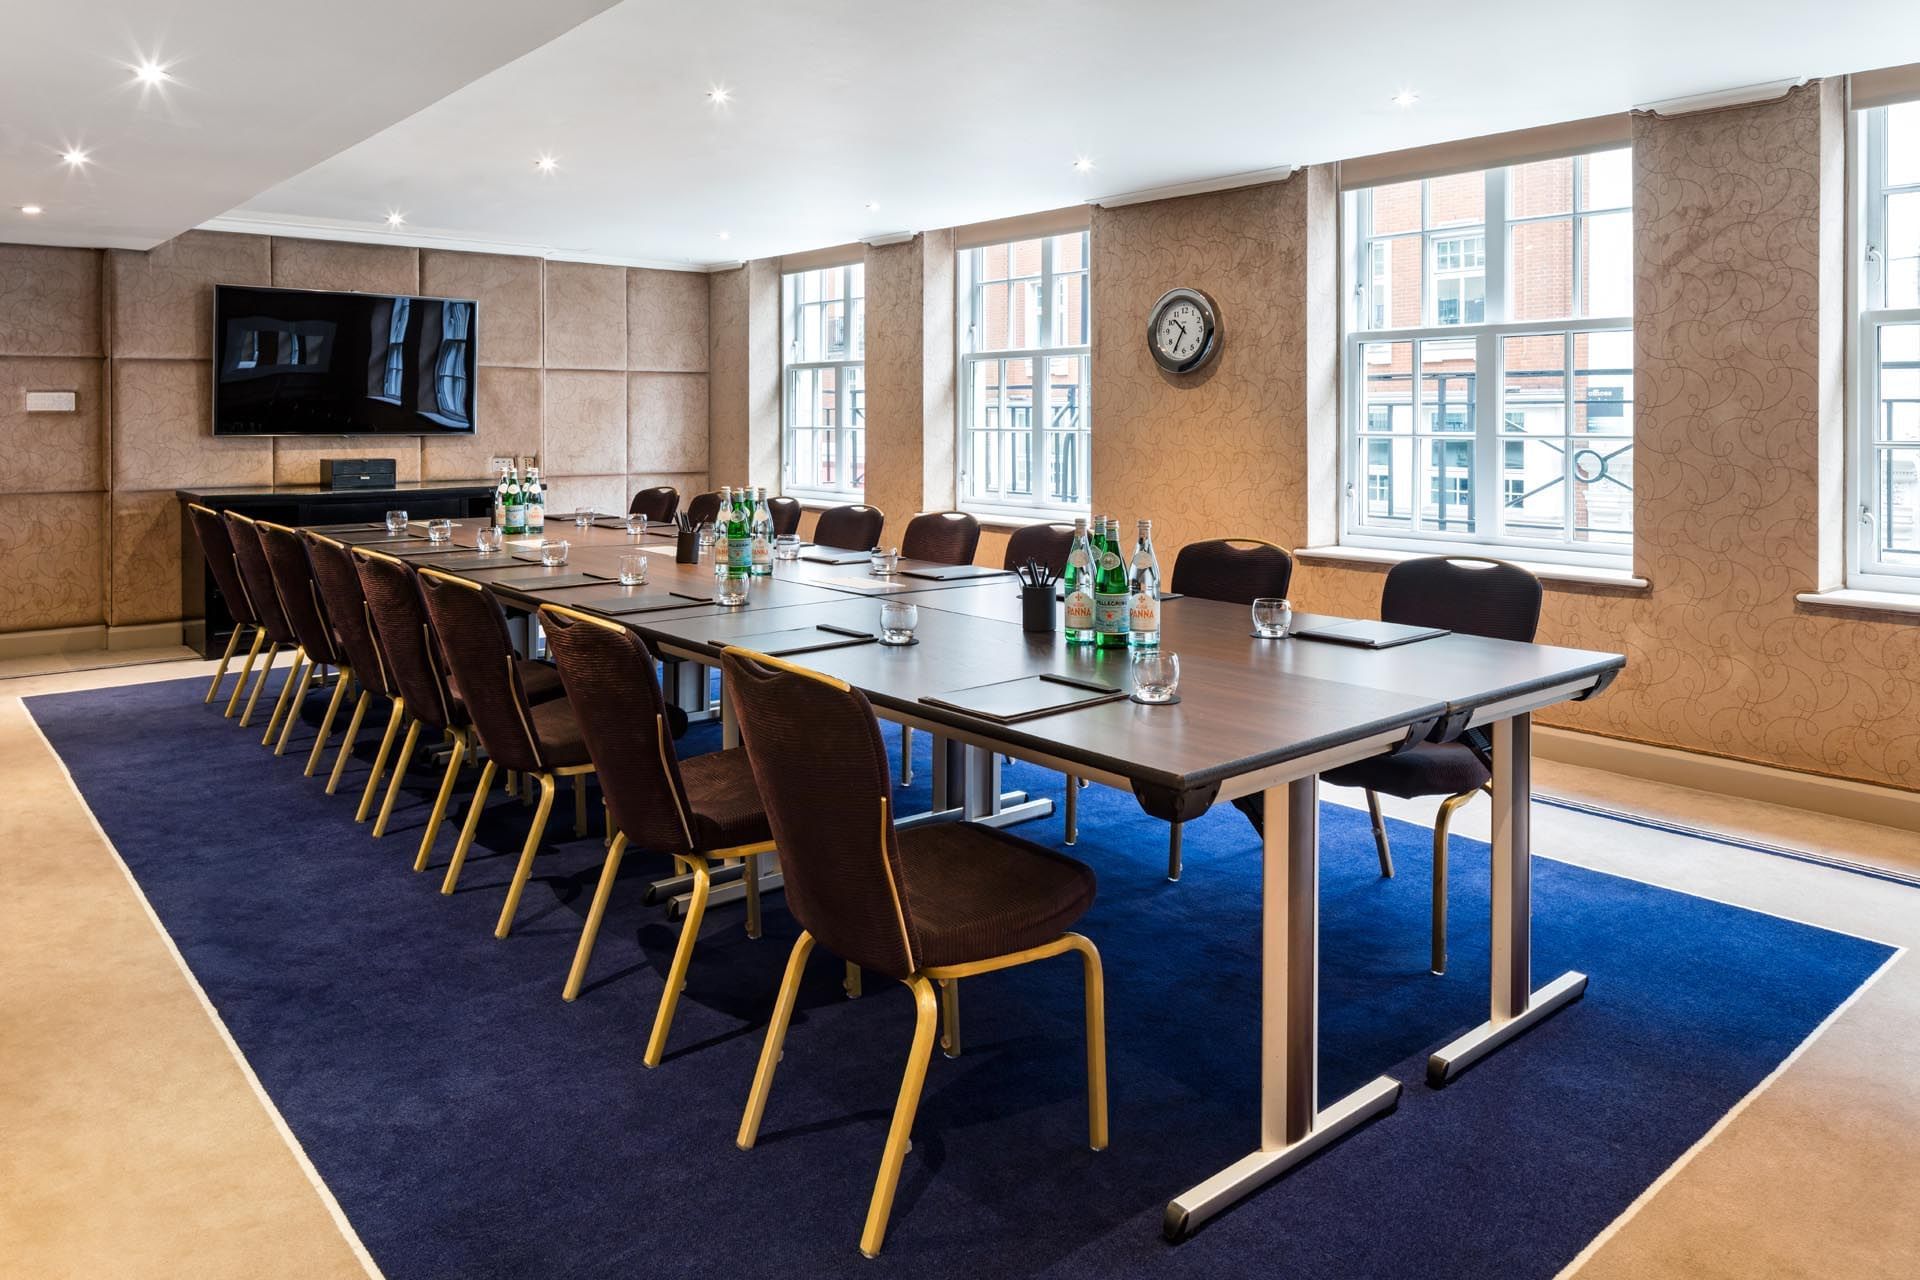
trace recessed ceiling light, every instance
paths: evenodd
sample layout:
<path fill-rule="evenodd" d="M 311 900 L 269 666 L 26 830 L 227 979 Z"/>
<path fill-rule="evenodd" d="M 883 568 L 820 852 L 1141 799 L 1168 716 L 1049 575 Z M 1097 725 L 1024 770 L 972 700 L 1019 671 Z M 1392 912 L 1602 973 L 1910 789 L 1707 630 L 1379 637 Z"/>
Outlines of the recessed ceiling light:
<path fill-rule="evenodd" d="M 557 168 L 557 158 L 551 154 L 543 153 L 535 161 L 536 169 L 543 174 L 553 174 Z"/>
<path fill-rule="evenodd" d="M 34 204 L 20 205 L 19 212 L 24 215 L 29 216 L 35 216 L 40 215 L 43 211 L 41 206 Z"/>
<path fill-rule="evenodd" d="M 391 228 L 397 228 L 403 225 L 405 221 L 404 215 L 398 211 L 390 211 L 386 216 L 386 223 Z"/>
<path fill-rule="evenodd" d="M 731 102 L 732 91 L 724 85 L 715 85 L 710 87 L 706 95 L 710 104 L 714 106 L 724 106 Z"/>
<path fill-rule="evenodd" d="M 69 146 L 63 153 L 61 157 L 64 163 L 73 168 L 80 168 L 90 163 L 91 159 L 90 153 L 85 149 L 75 146 Z"/>
<path fill-rule="evenodd" d="M 1391 100 L 1393 104 L 1403 108 L 1408 108 L 1416 104 L 1419 100 L 1419 94 L 1409 89 L 1403 89 L 1395 94 Z"/>
<path fill-rule="evenodd" d="M 725 230 L 717 232 L 717 240 L 726 241 L 730 239 L 730 232 Z"/>
<path fill-rule="evenodd" d="M 1078 157 L 1072 162 L 1072 166 L 1076 171 L 1084 174 L 1093 170 L 1096 166 L 1091 158 L 1083 155 Z"/>
<path fill-rule="evenodd" d="M 152 59 L 144 59 L 134 67 L 135 79 L 144 86 L 156 87 L 172 79 L 163 65 Z"/>
<path fill-rule="evenodd" d="M 865 209 L 870 212 L 877 211 L 881 208 L 879 201 L 868 201 L 865 205 Z"/>

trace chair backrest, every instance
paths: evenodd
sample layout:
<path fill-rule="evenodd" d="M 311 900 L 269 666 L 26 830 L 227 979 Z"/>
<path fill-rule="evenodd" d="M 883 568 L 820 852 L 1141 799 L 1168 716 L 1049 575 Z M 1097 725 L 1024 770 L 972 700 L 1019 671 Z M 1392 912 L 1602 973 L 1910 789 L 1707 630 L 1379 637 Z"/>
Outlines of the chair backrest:
<path fill-rule="evenodd" d="M 531 706 L 520 678 L 517 657 L 502 608 L 486 587 L 423 567 L 418 574 L 419 588 L 447 667 L 450 687 L 457 693 L 484 748 L 500 769 L 542 771 L 551 767 L 533 724 Z"/>
<path fill-rule="evenodd" d="M 1064 574 L 1073 538 L 1074 526 L 1070 524 L 1053 523 L 1024 526 L 1018 529 L 1010 536 L 1003 559 L 1003 568 L 1016 569 L 1024 567 L 1030 559 L 1049 568 L 1057 575 Z"/>
<path fill-rule="evenodd" d="M 254 520 L 231 511 L 222 513 L 241 580 L 256 617 L 272 642 L 285 646 L 296 645 L 298 641 L 291 629 L 278 596 L 273 576 Z"/>
<path fill-rule="evenodd" d="M 257 616 L 249 599 L 235 559 L 234 545 L 220 513 L 197 503 L 189 503 L 188 509 L 189 518 L 210 571 L 231 615 L 238 625 L 244 626 L 257 624 Z"/>
<path fill-rule="evenodd" d="M 635 493 L 630 504 L 629 514 L 645 515 L 650 521 L 664 522 L 671 521 L 679 508 L 679 495 L 676 487 L 663 485 L 641 490 Z"/>
<path fill-rule="evenodd" d="M 720 494 L 716 491 L 696 495 L 688 503 L 686 509 L 689 524 L 695 526 L 714 522 L 719 512 Z"/>
<path fill-rule="evenodd" d="M 415 569 L 407 563 L 367 548 L 355 548 L 352 552 L 378 642 L 390 693 L 402 699 L 411 713 L 432 727 L 443 729 L 465 724 L 458 719 L 444 663 L 420 590 Z"/>
<path fill-rule="evenodd" d="M 781 496 L 769 498 L 767 504 L 772 517 L 776 536 L 781 536 L 797 534 L 803 511 L 802 505 L 797 499 Z"/>
<path fill-rule="evenodd" d="M 867 550 L 877 545 L 884 526 L 884 514 L 876 507 L 855 504 L 835 507 L 820 514 L 812 540 L 818 545 L 842 549 Z"/>
<path fill-rule="evenodd" d="M 870 706 L 863 694 L 837 681 L 746 650 L 728 649 L 721 655 L 729 696 L 733 699 L 751 765 L 781 860 L 787 905 L 797 920 L 833 953 L 860 966 L 898 979 L 918 968 L 912 923 L 892 821 L 889 761 Z"/>
<path fill-rule="evenodd" d="M 305 541 L 295 529 L 272 522 L 260 521 L 256 526 L 288 623 L 310 661 L 334 667 L 340 663 L 334 632 L 319 595 Z"/>
<path fill-rule="evenodd" d="M 538 611 L 548 644 L 617 829 L 638 849 L 669 854 L 699 851 L 693 836 L 693 815 L 681 775 L 653 659 L 638 636 L 616 623 L 556 605 L 543 604 Z"/>
<path fill-rule="evenodd" d="M 908 524 L 903 534 L 900 549 L 902 558 L 954 565 L 972 564 L 979 542 L 980 526 L 976 518 L 962 511 L 917 514 Z"/>
<path fill-rule="evenodd" d="M 1533 641 L 1542 607 L 1543 589 L 1539 579 L 1522 567 L 1503 561 L 1478 557 L 1425 557 L 1398 563 L 1387 574 L 1382 590 L 1381 619 L 1388 622 L 1443 628 L 1465 634 L 1525 642 Z"/>
<path fill-rule="evenodd" d="M 351 667 L 358 682 L 377 694 L 388 694 L 389 684 L 374 632 L 361 579 L 347 545 L 308 530 L 304 533 L 316 587 L 339 644 L 342 661 Z"/>
<path fill-rule="evenodd" d="M 1294 565 L 1288 552 L 1274 544 L 1252 539 L 1216 539 L 1189 544 L 1180 550 L 1169 585 L 1171 592 L 1230 603 L 1249 604 L 1257 598 L 1285 598 Z"/>

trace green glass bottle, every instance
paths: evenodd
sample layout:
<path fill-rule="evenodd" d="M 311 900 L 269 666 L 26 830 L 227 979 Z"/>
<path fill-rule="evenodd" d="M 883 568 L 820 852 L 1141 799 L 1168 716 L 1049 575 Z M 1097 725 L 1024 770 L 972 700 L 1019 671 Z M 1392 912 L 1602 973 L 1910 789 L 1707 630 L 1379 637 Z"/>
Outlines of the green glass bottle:
<path fill-rule="evenodd" d="M 1086 645 L 1095 643 L 1093 585 L 1095 560 L 1086 517 L 1077 517 L 1064 575 L 1065 597 L 1065 633 L 1069 645 Z"/>
<path fill-rule="evenodd" d="M 1102 535 L 1094 544 L 1099 559 L 1094 590 L 1096 644 L 1100 649 L 1125 649 L 1128 645 L 1128 618 L 1129 594 L 1125 561 L 1122 557 L 1116 521 L 1106 517 L 1102 523 Z"/>
<path fill-rule="evenodd" d="M 508 536 L 524 536 L 527 532 L 526 522 L 527 516 L 525 497 L 516 468 L 508 473 L 503 506 L 504 534 Z"/>
<path fill-rule="evenodd" d="M 721 513 L 720 518 L 724 521 L 727 573 L 733 577 L 744 577 L 750 573 L 752 550 L 750 492 L 743 486 L 732 490 L 729 504 Z"/>

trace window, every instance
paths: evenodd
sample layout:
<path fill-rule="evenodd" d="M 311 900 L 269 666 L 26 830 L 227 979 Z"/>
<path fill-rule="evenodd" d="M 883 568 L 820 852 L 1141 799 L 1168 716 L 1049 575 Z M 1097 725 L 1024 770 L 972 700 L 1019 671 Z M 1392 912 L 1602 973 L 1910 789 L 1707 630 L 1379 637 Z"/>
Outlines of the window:
<path fill-rule="evenodd" d="M 1868 589 L 1920 591 L 1920 103 L 1902 103 L 1861 113 L 1864 150 L 1864 230 L 1856 291 L 1861 309 L 1856 349 L 1854 424 L 1850 479 L 1851 509 L 1858 514 L 1850 550 L 1849 585 Z"/>
<path fill-rule="evenodd" d="M 783 278 L 784 352 L 784 470 L 786 491 L 806 496 L 843 497 L 864 492 L 864 265 L 853 264 L 788 274 Z"/>
<path fill-rule="evenodd" d="M 1015 516 L 1087 511 L 1090 491 L 1090 352 L 1089 235 L 1085 231 L 960 251 L 958 258 L 959 385 L 962 438 L 958 456 L 960 505 L 966 510 Z"/>
<path fill-rule="evenodd" d="M 1345 209 L 1351 279 L 1360 282 L 1346 319 L 1347 437 L 1343 466 L 1347 479 L 1342 539 L 1351 544 L 1443 551 L 1477 544 L 1533 559 L 1626 565 L 1632 538 L 1631 152 L 1615 150 L 1348 192 Z"/>

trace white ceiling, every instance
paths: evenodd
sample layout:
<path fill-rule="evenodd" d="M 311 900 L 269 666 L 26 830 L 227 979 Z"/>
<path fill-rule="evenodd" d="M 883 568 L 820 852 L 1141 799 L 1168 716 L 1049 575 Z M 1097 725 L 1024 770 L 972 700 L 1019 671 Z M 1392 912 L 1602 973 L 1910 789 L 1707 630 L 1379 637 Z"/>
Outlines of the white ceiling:
<path fill-rule="evenodd" d="M 8 206 L 36 198 L 50 209 L 35 238 L 52 239 L 55 209 L 86 210 L 87 243 L 160 238 L 237 205 L 223 225 L 268 226 L 358 238 L 485 245 L 616 261 L 712 264 L 1055 207 L 1099 196 L 1574 119 L 1730 87 L 1920 61 L 1920 7 L 1911 0 L 1849 0 L 1815 9 L 1804 0 L 1604 0 L 1573 6 L 1526 0 L 1290 5 L 1267 0 L 707 0 L 703 1 L 330 0 L 318 10 L 180 0 L 159 36 L 182 58 L 164 104 L 140 104 L 114 61 L 157 37 L 129 19 L 146 4 L 36 3 L 0 49 L 0 189 Z M 84 179 L 67 181 L 49 149 L 79 129 L 98 144 L 99 163 Z M 715 83 L 734 92 L 724 109 L 705 100 Z M 543 151 L 559 158 L 550 177 L 533 167 Z M 1389 102 L 1403 88 L 1420 95 L 1408 110 Z M 7 240 L 24 220 L 0 207 Z M 382 222 L 393 209 L 407 218 L 396 236 Z"/>
<path fill-rule="evenodd" d="M 333 0 L 303 5 L 237 0 L 0 0 L 0 241 L 145 249 L 213 217 L 406 117 L 608 7 L 610 0 Z M 153 87 L 138 84 L 132 70 L 145 58 L 161 63 L 173 81 Z M 93 161 L 77 171 L 60 161 L 68 146 L 86 148 Z M 44 206 L 38 218 L 19 213 L 29 203 Z"/>

